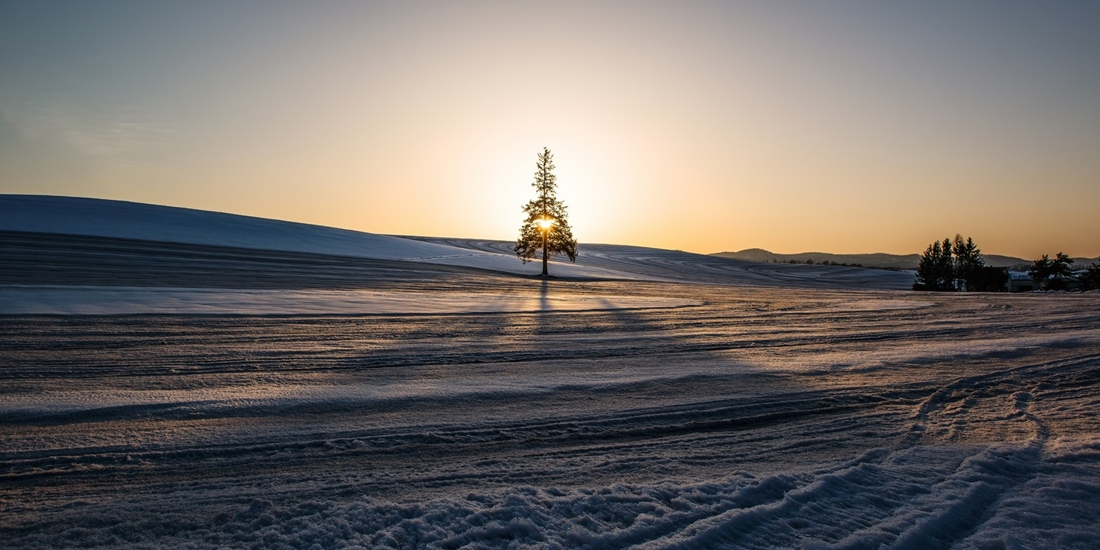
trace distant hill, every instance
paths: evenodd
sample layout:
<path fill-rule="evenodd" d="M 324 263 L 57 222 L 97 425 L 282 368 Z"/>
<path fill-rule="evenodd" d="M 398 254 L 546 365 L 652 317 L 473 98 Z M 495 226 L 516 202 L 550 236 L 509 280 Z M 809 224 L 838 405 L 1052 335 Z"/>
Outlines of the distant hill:
<path fill-rule="evenodd" d="M 920 255 L 916 254 L 900 255 L 881 253 L 855 254 L 836 254 L 821 252 L 808 252 L 793 254 L 780 254 L 757 248 L 751 248 L 735 252 L 721 252 L 713 254 L 714 256 L 749 261 L 775 263 L 811 263 L 818 264 L 825 262 L 846 265 L 858 265 L 869 268 L 890 269 L 916 269 Z M 992 254 L 984 255 L 987 265 L 1017 269 L 1026 269 L 1032 264 L 1032 260 Z M 1075 266 L 1086 267 L 1100 258 L 1075 258 Z"/>
<path fill-rule="evenodd" d="M 824 262 L 880 268 L 893 269 L 915 269 L 919 259 L 919 254 L 903 255 L 897 255 L 881 253 L 867 254 L 836 254 L 820 252 L 809 252 L 793 254 L 780 254 L 757 248 L 753 248 L 735 252 L 721 252 L 713 255 L 721 257 L 759 262 L 776 263 L 810 263 L 818 264 Z"/>

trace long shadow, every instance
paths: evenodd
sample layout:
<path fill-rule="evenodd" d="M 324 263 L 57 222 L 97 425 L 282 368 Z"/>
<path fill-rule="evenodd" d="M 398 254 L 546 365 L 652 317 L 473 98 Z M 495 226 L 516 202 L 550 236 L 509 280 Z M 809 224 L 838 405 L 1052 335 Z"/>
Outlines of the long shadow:
<path fill-rule="evenodd" d="M 591 364 L 614 363 L 610 368 L 622 374 L 622 380 L 607 383 L 584 379 L 584 374 L 577 372 L 579 379 L 566 387 L 581 396 L 614 398 L 624 392 L 659 395 L 659 388 L 674 384 L 691 386 L 718 383 L 726 384 L 739 376 L 760 374 L 754 366 L 731 359 L 730 352 L 744 346 L 752 346 L 752 342 L 739 342 L 736 337 L 727 338 L 700 337 L 683 328 L 697 322 L 696 315 L 715 305 L 682 308 L 615 308 L 584 312 L 553 312 L 546 307 L 533 316 L 534 328 L 527 349 L 547 351 L 542 355 L 525 353 L 528 363 L 537 363 L 546 367 L 581 360 Z M 732 387 L 728 396 L 715 398 L 713 390 L 699 400 L 714 402 L 709 404 L 699 402 L 670 410 L 658 398 L 652 406 L 670 412 L 680 423 L 682 414 L 706 414 L 701 410 L 691 413 L 686 411 L 702 408 L 709 410 L 720 403 L 743 402 L 743 397 Z M 538 289 L 541 303 L 548 304 L 553 295 L 554 284 L 543 281 Z M 662 284 L 664 291 L 691 291 L 694 285 Z M 616 284 L 612 284 L 607 290 L 614 292 Z M 705 424 L 711 421 L 699 418 Z"/>

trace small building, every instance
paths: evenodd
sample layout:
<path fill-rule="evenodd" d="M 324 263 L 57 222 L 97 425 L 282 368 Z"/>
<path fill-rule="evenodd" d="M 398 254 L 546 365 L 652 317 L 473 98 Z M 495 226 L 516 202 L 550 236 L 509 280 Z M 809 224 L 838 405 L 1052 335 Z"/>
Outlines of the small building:
<path fill-rule="evenodd" d="M 1009 271 L 1009 277 L 1006 290 L 1009 292 L 1027 292 L 1039 289 L 1039 285 L 1025 272 L 1013 271 Z"/>

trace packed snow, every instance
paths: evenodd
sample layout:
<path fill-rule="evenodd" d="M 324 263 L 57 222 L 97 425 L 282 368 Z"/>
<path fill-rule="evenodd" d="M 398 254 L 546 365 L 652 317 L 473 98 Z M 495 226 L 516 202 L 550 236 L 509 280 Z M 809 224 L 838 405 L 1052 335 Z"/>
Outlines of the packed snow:
<path fill-rule="evenodd" d="M 1001 549 L 1096 548 L 1100 529 L 1100 294 L 942 294 L 883 289 L 858 272 L 797 265 L 769 271 L 669 251 L 603 246 L 594 267 L 635 278 L 581 277 L 548 281 L 477 267 L 284 249 L 245 249 L 239 243 L 136 241 L 141 235 L 67 234 L 8 225 L 0 240 L 0 547 L 10 548 L 916 548 Z M 497 241 L 421 243 L 493 253 Z"/>

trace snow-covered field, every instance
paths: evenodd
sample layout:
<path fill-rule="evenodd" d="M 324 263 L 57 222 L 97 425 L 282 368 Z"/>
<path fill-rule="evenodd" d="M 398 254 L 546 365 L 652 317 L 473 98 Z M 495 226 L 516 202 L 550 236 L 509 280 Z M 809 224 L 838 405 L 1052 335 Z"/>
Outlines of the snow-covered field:
<path fill-rule="evenodd" d="M 1100 294 L 950 295 L 891 290 L 898 274 L 817 266 L 769 266 L 652 249 L 600 245 L 570 278 L 547 282 L 495 270 L 500 243 L 339 234 L 354 255 L 315 234 L 299 237 L 300 247 L 263 247 L 264 224 L 251 218 L 257 236 L 226 243 L 177 228 L 158 235 L 156 216 L 140 223 L 115 211 L 114 233 L 76 225 L 48 199 L 19 197 L 55 219 L 53 227 L 12 222 L 10 196 L 0 200 L 0 442 L 0 548 L 134 547 L 138 548 L 1098 548 L 1100 531 Z M 425 261 L 419 245 L 444 247 L 463 262 Z M 66 296 L 81 296 L 105 315 L 84 315 Z M 372 257 L 373 236 L 390 246 Z"/>

